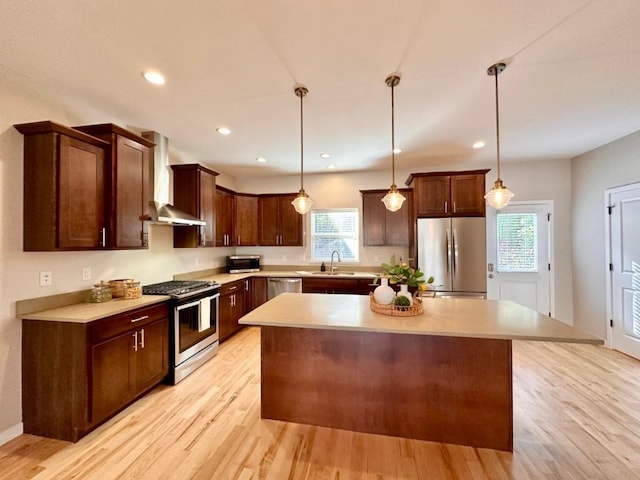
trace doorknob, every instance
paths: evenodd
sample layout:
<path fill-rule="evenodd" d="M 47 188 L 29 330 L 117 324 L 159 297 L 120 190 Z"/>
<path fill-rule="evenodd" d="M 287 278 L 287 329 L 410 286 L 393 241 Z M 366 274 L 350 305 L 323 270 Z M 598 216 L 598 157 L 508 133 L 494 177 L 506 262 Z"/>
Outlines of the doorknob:
<path fill-rule="evenodd" d="M 494 276 L 491 272 L 488 276 L 488 278 L 492 279 L 493 277 L 494 279 Z"/>

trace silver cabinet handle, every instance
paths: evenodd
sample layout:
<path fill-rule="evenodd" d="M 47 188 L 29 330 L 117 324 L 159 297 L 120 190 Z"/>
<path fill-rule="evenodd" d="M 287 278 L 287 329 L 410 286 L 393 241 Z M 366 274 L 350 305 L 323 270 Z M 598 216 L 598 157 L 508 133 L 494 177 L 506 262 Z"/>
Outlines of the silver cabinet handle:
<path fill-rule="evenodd" d="M 145 338 L 144 329 L 141 329 L 140 332 L 140 338 L 141 348 L 144 349 L 145 347 Z"/>
<path fill-rule="evenodd" d="M 106 247 L 106 229 L 104 226 L 101 230 L 100 234 L 101 236 L 101 241 L 100 246 L 105 247 Z"/>
<path fill-rule="evenodd" d="M 143 320 L 149 318 L 148 314 L 131 320 L 131 323 L 135 323 Z"/>
<path fill-rule="evenodd" d="M 446 200 L 444 203 L 444 213 L 448 213 L 448 203 Z"/>
<path fill-rule="evenodd" d="M 134 351 L 137 351 L 138 349 L 138 333 L 136 330 L 132 335 L 134 340 L 134 343 L 133 347 Z"/>
<path fill-rule="evenodd" d="M 453 213 L 456 213 L 456 203 L 457 202 L 453 201 Z"/>
<path fill-rule="evenodd" d="M 240 241 L 240 235 L 238 235 L 237 238 L 237 245 L 239 246 L 241 242 Z"/>

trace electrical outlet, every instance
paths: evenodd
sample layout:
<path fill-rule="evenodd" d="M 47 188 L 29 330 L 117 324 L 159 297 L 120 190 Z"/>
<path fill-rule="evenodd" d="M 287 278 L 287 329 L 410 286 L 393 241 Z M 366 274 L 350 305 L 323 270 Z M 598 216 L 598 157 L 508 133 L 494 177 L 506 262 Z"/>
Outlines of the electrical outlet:
<path fill-rule="evenodd" d="M 194 260 L 195 267 L 196 266 L 200 265 L 199 264 L 199 257 L 196 256 Z"/>
<path fill-rule="evenodd" d="M 379 262 L 380 260 L 378 255 L 375 255 L 374 258 L 374 262 Z"/>
<path fill-rule="evenodd" d="M 281 259 L 282 261 L 286 261 L 287 260 L 287 256 L 286 255 L 282 255 Z"/>
<path fill-rule="evenodd" d="M 305 261 L 306 259 L 306 255 L 304 254 L 300 254 L 298 260 L 301 261 Z"/>
<path fill-rule="evenodd" d="M 52 272 L 50 271 L 41 271 L 39 274 L 40 283 L 39 281 L 40 286 L 48 286 L 52 285 Z"/>
<path fill-rule="evenodd" d="M 91 268 L 87 267 L 83 267 L 82 270 L 82 279 L 83 281 L 87 281 L 92 279 L 92 273 Z"/>

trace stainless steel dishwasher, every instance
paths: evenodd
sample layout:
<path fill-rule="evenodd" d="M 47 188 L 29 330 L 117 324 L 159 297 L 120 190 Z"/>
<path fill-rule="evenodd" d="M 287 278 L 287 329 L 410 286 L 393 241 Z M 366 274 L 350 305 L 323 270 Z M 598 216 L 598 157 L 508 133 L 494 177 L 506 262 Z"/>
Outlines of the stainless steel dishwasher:
<path fill-rule="evenodd" d="M 268 301 L 281 293 L 289 292 L 298 293 L 302 292 L 302 278 L 280 277 L 268 277 Z"/>

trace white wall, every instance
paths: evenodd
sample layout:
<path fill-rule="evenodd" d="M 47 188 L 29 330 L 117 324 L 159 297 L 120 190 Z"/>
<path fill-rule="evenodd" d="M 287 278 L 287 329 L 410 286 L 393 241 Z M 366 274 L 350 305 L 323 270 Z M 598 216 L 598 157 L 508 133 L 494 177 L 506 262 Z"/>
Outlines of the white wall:
<path fill-rule="evenodd" d="M 604 193 L 606 189 L 633 183 L 640 182 L 640 131 L 587 153 L 573 159 L 571 164 L 573 189 L 573 249 L 574 309 L 575 325 L 585 331 L 602 338 L 606 338 L 606 306 L 605 289 L 607 272 L 606 268 L 605 229 L 606 218 L 604 200 Z"/>

